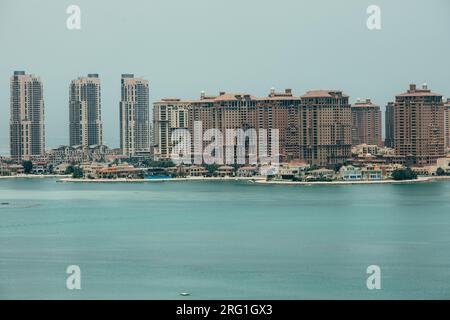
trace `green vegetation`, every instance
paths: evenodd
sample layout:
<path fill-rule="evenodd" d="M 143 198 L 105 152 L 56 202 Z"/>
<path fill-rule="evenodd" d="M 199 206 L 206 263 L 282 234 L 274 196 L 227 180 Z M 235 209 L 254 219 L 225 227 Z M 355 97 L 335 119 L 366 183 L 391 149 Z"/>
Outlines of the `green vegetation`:
<path fill-rule="evenodd" d="M 219 166 L 216 164 L 205 164 L 204 166 L 208 172 L 207 172 L 206 176 L 211 177 L 213 176 L 215 172 L 218 168 Z"/>
<path fill-rule="evenodd" d="M 170 176 L 173 178 L 184 178 L 188 175 L 184 172 L 172 171 L 171 173 L 170 171 Z"/>
<path fill-rule="evenodd" d="M 74 168 L 75 166 L 73 165 L 71 165 L 67 167 L 65 171 L 65 173 L 66 175 L 71 174 L 73 174 Z"/>
<path fill-rule="evenodd" d="M 173 167 L 177 166 L 171 161 L 157 161 L 149 160 L 145 160 L 141 163 L 145 166 L 148 167 L 159 167 L 164 168 Z"/>
<path fill-rule="evenodd" d="M 80 167 L 71 165 L 72 166 L 67 167 L 65 174 L 72 174 L 72 177 L 75 178 L 82 178 L 84 174 L 83 170 Z"/>
<path fill-rule="evenodd" d="M 24 169 L 24 173 L 27 174 L 31 174 L 33 167 L 32 161 L 24 161 L 23 160 L 22 165 Z"/>
<path fill-rule="evenodd" d="M 79 167 L 74 167 L 74 171 L 72 175 L 74 179 L 75 178 L 82 178 L 84 173 L 83 174 L 83 170 Z"/>
<path fill-rule="evenodd" d="M 398 181 L 403 180 L 412 180 L 417 179 L 417 174 L 414 172 L 409 168 L 404 168 L 406 169 L 398 169 L 393 171 L 392 176 L 393 179 Z"/>
<path fill-rule="evenodd" d="M 309 178 L 305 180 L 308 182 L 330 182 L 334 181 L 334 179 L 326 177 L 317 177 L 313 178 Z"/>
<path fill-rule="evenodd" d="M 158 161 L 152 160 L 146 159 L 148 160 L 143 160 L 139 158 L 133 157 L 129 157 L 131 158 L 121 159 L 122 160 L 116 159 L 114 160 L 114 164 L 119 165 L 117 164 L 125 162 L 136 167 L 156 167 L 163 168 L 174 167 L 177 165 L 176 164 L 169 160 L 170 161 Z"/>
<path fill-rule="evenodd" d="M 439 176 L 444 176 L 448 175 L 444 169 L 440 167 L 436 170 L 436 175 Z"/>

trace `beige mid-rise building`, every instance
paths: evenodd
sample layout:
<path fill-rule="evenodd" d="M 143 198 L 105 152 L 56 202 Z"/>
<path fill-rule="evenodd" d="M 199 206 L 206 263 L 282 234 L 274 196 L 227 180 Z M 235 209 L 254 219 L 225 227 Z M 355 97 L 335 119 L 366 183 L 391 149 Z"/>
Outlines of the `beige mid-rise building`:
<path fill-rule="evenodd" d="M 444 105 L 445 109 L 445 125 L 444 123 L 445 131 L 445 145 L 447 149 L 450 149 L 450 99 L 449 97 Z"/>
<path fill-rule="evenodd" d="M 369 98 L 364 101 L 359 100 L 352 105 L 352 145 L 354 146 L 362 144 L 375 145 L 382 146 L 381 119 L 381 114 L 380 107 L 372 102 Z"/>
<path fill-rule="evenodd" d="M 190 101 L 183 101 L 177 98 L 166 98 L 154 103 L 153 106 L 153 154 L 155 159 L 163 160 L 167 160 L 171 158 L 171 153 L 173 145 L 171 139 L 173 131 L 177 129 L 188 129 L 189 120 L 189 113 Z"/>
<path fill-rule="evenodd" d="M 202 138 L 205 132 L 210 129 L 218 129 L 224 136 L 224 146 L 227 141 L 226 135 L 232 130 L 242 129 L 245 133 L 249 129 L 254 129 L 258 138 L 264 132 L 259 129 L 265 129 L 267 145 L 265 152 L 269 157 L 279 155 L 281 160 L 290 159 L 298 159 L 299 155 L 298 141 L 299 137 L 299 114 L 300 98 L 293 96 L 291 90 L 287 89 L 283 92 L 277 92 L 273 88 L 267 97 L 259 98 L 247 93 L 231 93 L 221 92 L 216 96 L 209 96 L 202 92 L 199 100 L 185 101 L 177 99 L 164 99 L 154 104 L 154 125 L 155 147 L 155 157 L 162 159 L 170 157 L 171 143 L 171 134 L 174 129 L 188 128 L 192 138 L 192 155 L 196 157 L 196 151 L 194 147 L 194 142 Z M 278 129 L 279 150 L 271 150 L 271 139 L 275 132 L 270 129 Z M 195 123 L 201 123 L 201 132 L 194 130 Z M 249 157 L 250 143 L 247 139 L 245 150 Z M 203 149 L 209 142 L 203 141 Z M 259 142 L 256 147 L 259 155 Z"/>
<path fill-rule="evenodd" d="M 219 129 L 224 135 L 227 134 L 227 129 L 241 129 L 245 132 L 249 129 L 255 129 L 258 138 L 265 136 L 267 148 L 265 151 L 259 149 L 263 146 L 262 141 L 257 141 L 256 151 L 259 156 L 263 152 L 269 156 L 279 156 L 281 161 L 299 159 L 299 153 L 298 143 L 299 135 L 299 118 L 300 98 L 293 95 L 291 89 L 287 89 L 283 92 L 277 92 L 272 88 L 267 97 L 259 98 L 247 93 L 232 93 L 220 92 L 218 96 L 207 96 L 202 93 L 200 100 L 192 101 L 189 115 L 189 125 L 192 135 L 194 135 L 193 129 L 195 121 L 202 121 L 203 132 L 209 129 Z M 272 150 L 272 138 L 275 133 L 273 130 L 278 130 L 279 146 L 279 150 Z M 250 154 L 249 143 L 246 143 L 246 154 Z"/>
<path fill-rule="evenodd" d="M 121 80 L 120 124 L 120 144 L 122 153 L 129 156 L 133 156 L 139 153 L 146 152 L 150 152 L 150 132 L 149 109 L 149 86 L 147 80 L 140 78 L 136 78 L 131 74 L 123 74 Z"/>
<path fill-rule="evenodd" d="M 351 126 L 352 122 L 351 111 L 351 107 L 349 103 L 349 97 L 341 91 L 331 90 L 317 90 L 313 91 L 309 91 L 301 97 L 300 126 L 300 155 L 301 159 L 309 164 L 320 166 L 342 163 L 351 157 Z"/>
<path fill-rule="evenodd" d="M 70 132 L 70 145 L 75 146 L 79 145 L 86 146 L 99 145 L 103 144 L 103 135 L 101 115 L 101 88 L 98 74 L 90 74 L 86 77 L 81 77 L 72 81 L 70 87 L 69 110 L 70 122 L 69 126 Z"/>
<path fill-rule="evenodd" d="M 411 84 L 407 92 L 397 95 L 395 101 L 393 108 L 394 130 L 394 146 L 396 155 L 405 157 L 408 165 L 421 166 L 434 165 L 439 158 L 445 157 L 445 131 L 444 120 L 445 116 L 444 105 L 441 94 L 431 92 L 425 83 L 419 90 L 415 84 Z"/>
<path fill-rule="evenodd" d="M 226 144 L 227 129 L 255 129 L 259 138 L 261 133 L 265 132 L 267 141 L 267 156 L 279 156 L 280 161 L 302 160 L 314 165 L 325 165 L 341 163 L 351 157 L 351 107 L 348 101 L 348 97 L 340 91 L 313 91 L 309 92 L 301 98 L 293 95 L 290 88 L 281 93 L 271 89 L 269 96 L 260 98 L 246 93 L 231 93 L 221 92 L 216 96 L 209 96 L 203 93 L 199 100 L 189 101 L 184 101 L 177 99 L 165 99 L 154 104 L 155 157 L 161 159 L 170 158 L 171 142 L 171 130 L 182 128 L 189 129 L 193 143 L 204 135 L 205 130 L 218 129 L 224 136 L 224 143 Z M 279 142 L 279 150 L 271 150 L 271 140 L 273 132 L 272 128 L 278 130 Z M 181 108 L 184 121 L 188 114 L 188 123 L 179 123 L 170 119 L 177 119 Z M 202 129 L 200 133 L 194 130 L 196 123 L 201 123 Z M 250 148 L 246 142 L 246 155 L 250 154 Z M 192 154 L 196 158 L 196 150 L 192 147 Z M 209 142 L 203 140 L 203 149 Z M 259 143 L 257 147 L 260 155 Z"/>
<path fill-rule="evenodd" d="M 11 157 L 15 160 L 28 160 L 34 157 L 44 156 L 45 152 L 45 137 L 44 112 L 43 85 L 39 77 L 27 74 L 23 71 L 15 71 L 10 80 L 10 151 Z"/>

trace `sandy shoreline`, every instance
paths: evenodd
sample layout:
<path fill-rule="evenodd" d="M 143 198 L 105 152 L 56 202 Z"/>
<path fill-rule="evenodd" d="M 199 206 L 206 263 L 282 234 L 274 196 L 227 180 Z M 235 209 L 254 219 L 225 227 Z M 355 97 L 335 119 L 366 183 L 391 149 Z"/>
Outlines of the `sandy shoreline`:
<path fill-rule="evenodd" d="M 195 181 L 254 181 L 262 179 L 265 179 L 265 177 L 188 177 L 184 178 L 166 178 L 144 179 L 129 179 L 125 178 L 111 179 L 85 179 L 63 178 L 58 180 L 58 182 L 70 182 L 93 183 L 140 183 L 163 182 L 172 182 Z"/>
<path fill-rule="evenodd" d="M 393 184 L 410 183 L 414 183 L 429 182 L 434 180 L 433 177 L 420 177 L 414 180 L 379 180 L 367 181 L 363 180 L 359 181 L 344 181 L 340 180 L 336 181 L 322 181 L 324 182 L 318 181 L 314 182 L 298 181 L 255 181 L 255 183 L 264 184 L 268 184 L 291 185 L 344 185 L 367 184 Z"/>
<path fill-rule="evenodd" d="M 263 177 L 220 177 L 222 178 L 214 177 L 190 177 L 186 178 L 177 178 L 143 179 L 128 179 L 124 178 L 120 179 L 81 179 L 67 178 L 59 179 L 58 182 L 92 183 L 141 183 L 164 182 L 202 181 L 247 181 L 263 185 L 263 184 L 270 185 L 344 185 L 367 184 L 396 184 L 429 182 L 440 179 L 450 179 L 450 177 L 420 177 L 414 180 L 404 180 L 400 181 L 392 180 L 358 181 L 341 181 L 319 182 L 289 181 L 272 180 L 268 181 Z"/>
<path fill-rule="evenodd" d="M 365 185 L 370 184 L 394 184 L 417 183 L 429 182 L 437 180 L 450 180 L 450 176 L 417 177 L 419 179 L 411 180 L 403 180 L 399 181 L 393 180 L 356 181 L 344 181 L 340 180 L 334 181 L 318 181 L 314 182 L 298 181 L 268 180 L 263 176 L 249 177 L 197 177 L 175 178 L 136 179 L 119 178 L 117 179 L 76 179 L 66 175 L 20 175 L 16 176 L 0 176 L 0 179 L 33 179 L 56 178 L 60 178 L 55 182 L 80 183 L 142 183 L 165 182 L 178 182 L 201 181 L 246 181 L 262 185 L 304 185 L 308 186 L 315 185 L 352 185 L 361 184 Z"/>
<path fill-rule="evenodd" d="M 0 176 L 0 179 L 36 179 L 55 178 L 67 178 L 71 176 L 72 175 L 44 175 L 22 174 L 24 175 L 5 176 Z"/>

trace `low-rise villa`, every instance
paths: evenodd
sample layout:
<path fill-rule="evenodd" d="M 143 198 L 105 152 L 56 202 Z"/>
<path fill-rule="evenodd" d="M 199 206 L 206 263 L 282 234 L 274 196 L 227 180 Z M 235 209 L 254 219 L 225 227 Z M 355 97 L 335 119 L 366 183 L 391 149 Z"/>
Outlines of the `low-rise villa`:
<path fill-rule="evenodd" d="M 232 166 L 228 166 L 224 165 L 225 166 L 220 166 L 216 171 L 216 175 L 219 177 L 223 177 L 232 176 L 234 171 L 234 168 Z"/>

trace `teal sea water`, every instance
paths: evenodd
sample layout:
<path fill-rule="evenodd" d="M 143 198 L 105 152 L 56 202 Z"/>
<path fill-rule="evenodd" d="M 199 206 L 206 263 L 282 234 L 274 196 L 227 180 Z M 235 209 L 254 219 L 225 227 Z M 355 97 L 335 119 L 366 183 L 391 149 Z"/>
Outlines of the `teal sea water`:
<path fill-rule="evenodd" d="M 53 179 L 16 180 L 0 180 L 0 202 L 9 202 L 0 206 L 0 299 L 271 299 L 450 299 L 450 181 L 397 185 L 312 186 L 258 185 L 241 182 L 194 182 L 130 184 L 90 184 L 58 183 Z M 366 286 L 366 267 L 379 264 L 382 273 L 381 290 L 368 290 Z M 70 265 L 80 265 L 82 282 L 80 291 L 66 289 L 66 268 Z M 191 297 L 180 297 L 179 292 L 190 292 Z"/>

